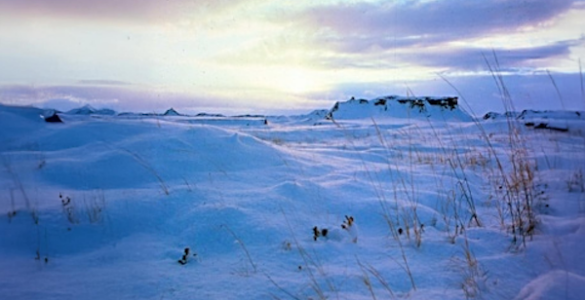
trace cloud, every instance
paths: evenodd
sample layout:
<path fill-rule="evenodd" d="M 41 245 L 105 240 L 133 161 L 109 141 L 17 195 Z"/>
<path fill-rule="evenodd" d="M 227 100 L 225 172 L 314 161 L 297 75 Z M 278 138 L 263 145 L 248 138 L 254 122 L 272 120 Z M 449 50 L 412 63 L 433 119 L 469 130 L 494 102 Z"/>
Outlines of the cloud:
<path fill-rule="evenodd" d="M 112 80 L 80 80 L 76 83 L 84 85 L 99 85 L 114 86 L 118 86 L 131 85 L 131 83 L 122 81 Z"/>
<path fill-rule="evenodd" d="M 549 45 L 509 49 L 503 48 L 495 48 L 489 49 L 483 48 L 455 47 L 443 49 L 439 48 L 424 49 L 400 54 L 399 59 L 425 66 L 446 68 L 450 71 L 474 71 L 487 70 L 486 60 L 491 61 L 497 58 L 499 65 L 503 68 L 510 69 L 521 68 L 529 68 L 534 69 L 545 68 L 549 65 L 549 61 L 569 56 L 571 47 L 583 44 L 583 39 L 575 40 L 557 42 Z"/>
<path fill-rule="evenodd" d="M 352 52 L 366 52 L 373 48 L 385 49 L 416 46 L 426 46 L 454 40 L 461 40 L 493 34 L 510 32 L 533 26 L 539 26 L 554 19 L 571 8 L 574 0 L 549 1 L 545 0 L 511 1 L 501 0 L 472 1 L 463 0 L 453 0 L 449 1 L 413 1 L 369 3 L 357 3 L 342 5 L 323 5 L 290 15 L 290 19 L 298 26 L 305 27 L 314 32 L 314 37 L 337 51 Z"/>
<path fill-rule="evenodd" d="M 439 45 L 423 47 L 415 47 L 393 51 L 381 50 L 358 53 L 335 52 L 325 49 L 317 50 L 310 48 L 303 53 L 304 63 L 315 68 L 328 69 L 359 69 L 382 70 L 403 70 L 407 68 L 431 68 L 437 71 L 457 72 L 462 71 L 488 71 L 485 56 L 491 61 L 494 54 L 497 58 L 502 69 L 510 70 L 529 69 L 541 69 L 548 68 L 558 61 L 570 55 L 572 47 L 585 45 L 585 39 L 581 38 L 574 40 L 564 40 L 545 45 L 530 47 L 509 48 L 497 47 L 493 48 L 475 47 L 469 44 L 446 47 Z M 269 56 L 260 46 L 249 50 L 240 52 L 238 55 L 245 57 L 244 61 L 251 63 L 262 62 L 266 64 L 276 64 L 287 61 L 294 62 L 294 50 L 271 51 Z M 225 59 L 226 62 L 237 61 Z"/>
<path fill-rule="evenodd" d="M 289 25 L 279 34 L 256 40 L 247 47 L 225 51 L 216 57 L 218 62 L 226 64 L 304 65 L 323 70 L 340 69 L 393 70 L 417 67 L 431 72 L 444 71 L 452 72 L 486 70 L 483 54 L 496 52 L 503 68 L 514 69 L 549 68 L 555 63 L 570 56 L 572 48 L 583 45 L 583 38 L 578 36 L 568 36 L 534 39 L 543 29 L 550 28 L 568 12 L 583 6 L 571 0 L 550 1 L 544 0 L 513 1 L 497 0 L 474 1 L 458 0 L 414 1 L 386 2 L 361 2 L 346 4 L 319 5 L 280 14 L 271 21 Z M 477 42 L 491 37 L 497 40 Z M 511 39 L 508 44 L 504 37 Z"/>
<path fill-rule="evenodd" d="M 213 0 L 143 0 L 139 1 L 129 0 L 29 0 L 16 1 L 12 0 L 0 0 L 0 14 L 16 15 L 20 17 L 39 17 L 70 18 L 86 20 L 91 20 L 95 19 L 102 20 L 140 21 L 145 22 L 174 21 L 178 19 L 191 17 L 195 15 L 203 15 L 229 8 L 233 8 L 242 3 L 251 0 L 241 0 L 231 1 L 223 0 L 219 1 Z"/>

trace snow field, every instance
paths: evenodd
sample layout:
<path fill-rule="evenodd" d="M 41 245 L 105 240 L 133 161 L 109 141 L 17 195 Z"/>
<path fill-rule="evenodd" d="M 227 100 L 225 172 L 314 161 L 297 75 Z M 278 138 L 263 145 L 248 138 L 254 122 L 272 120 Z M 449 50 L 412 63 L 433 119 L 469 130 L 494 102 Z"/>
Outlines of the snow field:
<path fill-rule="evenodd" d="M 369 299 L 455 299 L 474 298 L 497 299 L 579 299 L 584 281 L 584 248 L 585 200 L 582 173 L 585 166 L 583 120 L 572 120 L 570 132 L 542 131 L 521 125 L 510 131 L 506 118 L 474 122 L 458 119 L 460 112 L 444 119 L 383 117 L 362 111 L 353 116 L 348 108 L 334 123 L 311 115 L 285 118 L 269 118 L 269 123 L 224 119 L 218 122 L 180 117 L 63 116 L 65 124 L 45 124 L 34 108 L 0 107 L 1 144 L 0 201 L 0 294 L 7 299 Z M 330 235 L 313 240 L 312 227 L 328 228 Z M 351 234 L 340 228 L 347 216 L 356 218 Z M 525 187 L 519 190 L 511 209 L 506 200 L 512 189 Z M 187 246 L 191 253 L 185 266 L 178 263 Z M 531 216 L 522 203 L 530 195 Z M 513 244 L 512 226 L 516 226 L 516 240 Z M 518 221 L 527 222 L 520 233 Z M 528 220 L 536 225 L 528 233 Z"/>

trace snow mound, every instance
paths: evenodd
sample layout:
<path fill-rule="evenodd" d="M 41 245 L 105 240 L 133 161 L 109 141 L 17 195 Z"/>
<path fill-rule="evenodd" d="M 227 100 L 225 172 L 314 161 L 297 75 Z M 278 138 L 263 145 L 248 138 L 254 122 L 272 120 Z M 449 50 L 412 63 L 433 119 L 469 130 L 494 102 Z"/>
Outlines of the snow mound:
<path fill-rule="evenodd" d="M 35 141 L 43 146 L 44 151 L 51 151 L 45 155 L 55 162 L 44 167 L 40 176 L 43 180 L 60 186 L 72 188 L 81 186 L 86 189 L 117 189 L 138 186 L 160 185 L 164 187 L 169 182 L 183 182 L 185 178 L 204 178 L 211 172 L 228 173 L 233 174 L 246 171 L 249 167 L 270 169 L 281 164 L 282 155 L 264 142 L 245 134 L 208 126 L 192 128 L 168 123 L 165 131 L 156 131 L 157 126 L 153 123 L 148 126 L 136 126 L 132 123 L 122 125 L 96 121 L 71 124 L 65 128 L 54 130 L 35 137 Z M 53 153 L 66 153 L 66 158 L 53 158 Z M 78 182 L 80 174 L 84 178 L 83 183 Z M 86 132 L 100 133 L 91 135 Z"/>
<path fill-rule="evenodd" d="M 40 128 L 45 128 L 45 118 L 49 117 L 56 112 L 52 110 L 44 110 L 33 107 L 25 107 L 2 105 L 0 103 L 0 135 L 2 138 L 2 145 L 0 145 L 0 149 L 6 149 L 9 142 L 19 140 L 24 136 Z"/>
<path fill-rule="evenodd" d="M 428 118 L 450 120 L 472 121 L 472 117 L 458 107 L 458 97 L 404 97 L 393 95 L 367 100 L 353 98 L 345 102 L 337 102 L 325 117 L 328 119 L 344 119 L 381 118 L 385 117 L 396 118 Z"/>
<path fill-rule="evenodd" d="M 555 270 L 542 275 L 533 280 L 522 289 L 515 299 L 524 299 L 528 300 L 533 299 L 580 299 L 585 293 L 585 277 L 569 272 L 559 270 Z"/>
<path fill-rule="evenodd" d="M 273 123 L 283 123 L 298 124 L 317 125 L 323 123 L 326 119 L 327 114 L 328 116 L 329 110 L 323 109 L 317 109 L 319 110 L 314 110 L 307 114 L 296 115 L 288 116 L 268 117 L 269 121 Z"/>

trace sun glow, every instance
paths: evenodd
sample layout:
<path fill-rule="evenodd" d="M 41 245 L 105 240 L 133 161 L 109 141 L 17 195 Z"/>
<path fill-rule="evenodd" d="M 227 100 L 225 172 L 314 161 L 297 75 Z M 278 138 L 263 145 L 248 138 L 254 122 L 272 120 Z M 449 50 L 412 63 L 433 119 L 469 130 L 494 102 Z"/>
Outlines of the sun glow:
<path fill-rule="evenodd" d="M 283 90 L 283 91 L 292 93 L 299 94 L 305 93 L 313 91 L 318 87 L 319 83 L 318 77 L 314 75 L 311 71 L 305 69 L 295 68 L 290 69 L 284 69 L 281 76 L 277 79 L 278 83 L 277 85 L 279 89 Z"/>

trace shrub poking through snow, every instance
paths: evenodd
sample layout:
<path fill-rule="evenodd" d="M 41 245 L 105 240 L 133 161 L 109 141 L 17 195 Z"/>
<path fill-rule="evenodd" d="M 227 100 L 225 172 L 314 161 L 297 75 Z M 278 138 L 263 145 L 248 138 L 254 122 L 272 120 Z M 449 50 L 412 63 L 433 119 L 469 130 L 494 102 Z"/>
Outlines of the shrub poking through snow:
<path fill-rule="evenodd" d="M 17 212 L 15 208 L 14 194 L 12 189 L 8 190 L 10 191 L 11 207 L 11 210 L 7 213 L 8 217 L 9 224 L 11 222 L 12 218 L 16 216 Z"/>
<path fill-rule="evenodd" d="M 341 226 L 343 229 L 348 230 L 350 229 L 354 222 L 354 218 L 351 216 L 348 217 L 347 214 L 345 217 L 346 219 Z"/>
<path fill-rule="evenodd" d="M 346 234 L 340 234 L 338 229 L 319 228 L 318 226 L 314 226 L 312 230 L 313 230 L 313 240 L 317 241 L 320 237 L 328 239 L 330 238 L 336 240 L 342 240 Z M 347 216 L 346 214 L 344 222 L 341 224 L 341 228 L 350 236 L 352 243 L 357 243 L 357 230 L 355 226 L 354 219 L 352 216 Z"/>
<path fill-rule="evenodd" d="M 583 174 L 583 170 L 579 169 L 572 174 L 570 178 L 567 182 L 567 184 L 569 192 L 579 192 L 584 193 L 585 191 L 585 182 Z"/>
<path fill-rule="evenodd" d="M 341 226 L 343 228 L 342 229 L 346 230 L 349 234 L 353 243 L 357 243 L 357 229 L 356 229 L 353 216 L 348 216 L 346 215 L 345 217 L 346 219 Z"/>
<path fill-rule="evenodd" d="M 184 253 L 181 259 L 178 260 L 178 263 L 182 265 L 183 265 L 187 264 L 190 254 L 190 248 L 186 247 L 184 250 Z M 194 257 L 198 254 L 194 253 L 193 255 Z"/>
<path fill-rule="evenodd" d="M 79 221 L 76 212 L 75 207 L 71 198 L 67 196 L 63 196 L 62 194 L 59 194 L 59 197 L 61 200 L 63 211 L 65 214 L 68 220 L 71 224 L 75 224 L 80 222 Z"/>
<path fill-rule="evenodd" d="M 316 226 L 314 227 L 313 228 L 313 237 L 314 241 L 318 241 L 316 240 L 320 237 L 327 237 L 329 230 L 325 228 L 321 229 L 320 229 Z"/>

